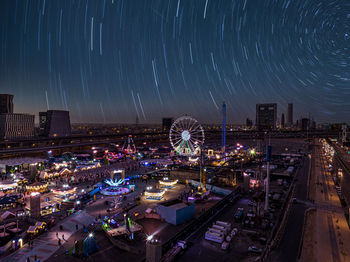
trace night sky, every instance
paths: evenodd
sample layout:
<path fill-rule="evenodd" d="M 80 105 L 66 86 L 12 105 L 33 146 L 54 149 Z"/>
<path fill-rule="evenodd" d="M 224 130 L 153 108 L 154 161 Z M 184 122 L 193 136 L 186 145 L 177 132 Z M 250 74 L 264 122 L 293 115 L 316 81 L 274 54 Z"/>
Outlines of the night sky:
<path fill-rule="evenodd" d="M 134 123 L 138 115 L 140 123 L 160 123 L 162 117 L 176 117 L 186 114 L 193 116 L 203 123 L 217 123 L 221 122 L 220 109 L 223 100 L 227 105 L 228 123 L 242 123 L 247 116 L 255 120 L 255 103 L 278 102 L 278 115 L 286 113 L 287 103 L 294 103 L 294 119 L 310 114 L 318 122 L 349 121 L 350 105 L 350 0 L 109 0 L 0 0 L 0 93 L 11 93 L 15 95 L 15 111 L 34 113 L 48 109 L 69 109 L 73 122 L 124 122 Z"/>

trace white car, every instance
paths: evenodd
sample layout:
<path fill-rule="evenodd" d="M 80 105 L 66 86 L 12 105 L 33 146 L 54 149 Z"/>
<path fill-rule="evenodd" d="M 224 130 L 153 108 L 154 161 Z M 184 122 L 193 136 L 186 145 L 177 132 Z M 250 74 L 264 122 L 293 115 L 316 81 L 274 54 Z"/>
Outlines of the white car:
<path fill-rule="evenodd" d="M 183 249 L 183 250 L 187 248 L 187 242 L 186 241 L 182 241 L 182 240 L 178 242 L 177 245 Z"/>
<path fill-rule="evenodd" d="M 223 242 L 221 246 L 222 251 L 223 250 L 227 250 L 229 246 L 229 243 L 227 242 Z"/>
<path fill-rule="evenodd" d="M 260 248 L 255 247 L 257 246 L 250 246 L 249 248 L 248 246 L 248 251 L 251 252 L 261 254 L 262 253 L 262 249 Z"/>

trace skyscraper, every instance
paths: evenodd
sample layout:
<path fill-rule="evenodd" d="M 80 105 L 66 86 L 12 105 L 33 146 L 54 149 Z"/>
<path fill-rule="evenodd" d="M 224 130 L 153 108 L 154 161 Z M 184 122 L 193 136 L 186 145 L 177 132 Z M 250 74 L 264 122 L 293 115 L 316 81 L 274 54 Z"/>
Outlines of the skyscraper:
<path fill-rule="evenodd" d="M 173 122 L 173 118 L 162 118 L 162 127 L 163 131 L 169 131 L 171 127 Z"/>
<path fill-rule="evenodd" d="M 13 95 L 7 94 L 0 94 L 0 114 L 12 114 L 13 112 Z"/>
<path fill-rule="evenodd" d="M 252 128 L 251 127 L 253 126 L 253 122 L 250 118 L 246 118 L 246 127 Z"/>
<path fill-rule="evenodd" d="M 285 126 L 285 117 L 284 113 L 282 113 L 281 118 L 281 127 L 284 128 Z"/>
<path fill-rule="evenodd" d="M 256 107 L 256 126 L 258 130 L 267 130 L 276 129 L 277 121 L 277 105 L 276 103 L 273 103 L 269 104 L 257 104 Z"/>
<path fill-rule="evenodd" d="M 39 112 L 39 123 L 40 135 L 48 137 L 59 137 L 70 136 L 71 134 L 71 127 L 70 120 L 69 111 L 57 110 L 49 110 L 46 112 Z"/>
<path fill-rule="evenodd" d="M 293 105 L 294 104 L 290 103 L 289 102 L 288 107 L 287 122 L 288 126 L 293 126 Z"/>

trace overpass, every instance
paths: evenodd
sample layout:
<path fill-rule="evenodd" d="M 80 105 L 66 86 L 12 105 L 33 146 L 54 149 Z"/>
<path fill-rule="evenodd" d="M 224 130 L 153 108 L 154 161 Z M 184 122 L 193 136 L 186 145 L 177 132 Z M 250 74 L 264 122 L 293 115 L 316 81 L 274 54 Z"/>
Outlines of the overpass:
<path fill-rule="evenodd" d="M 88 135 L 76 135 L 68 137 L 55 137 L 49 138 L 35 137 L 30 139 L 16 140 L 6 140 L 0 142 L 0 157 L 4 157 L 19 154 L 41 152 L 52 150 L 73 150 L 74 148 L 81 149 L 91 146 L 102 145 L 108 145 L 114 143 L 123 143 L 129 134 L 132 134 L 136 145 L 146 141 L 149 143 L 164 143 L 168 142 L 168 132 L 160 131 L 156 132 L 143 132 L 106 134 Z M 331 137 L 338 137 L 339 133 L 334 131 L 328 132 L 316 130 L 307 132 L 300 131 L 278 130 L 265 132 L 263 131 L 250 130 L 246 131 L 242 130 L 236 131 L 228 131 L 226 135 L 227 139 L 251 139 L 262 140 L 265 138 L 308 138 Z M 209 130 L 205 132 L 206 141 L 217 141 L 221 139 L 221 130 Z"/>

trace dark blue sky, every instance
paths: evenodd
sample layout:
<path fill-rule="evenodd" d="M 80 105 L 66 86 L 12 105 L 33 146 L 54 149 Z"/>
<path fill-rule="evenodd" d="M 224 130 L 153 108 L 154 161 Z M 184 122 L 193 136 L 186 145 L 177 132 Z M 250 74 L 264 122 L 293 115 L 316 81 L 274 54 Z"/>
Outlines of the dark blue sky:
<path fill-rule="evenodd" d="M 350 109 L 350 0 L 319 0 L 315 1 L 297 0 L 11 0 L 0 0 L 0 92 L 15 94 L 15 111 L 35 113 L 48 109 L 69 109 L 73 122 L 135 122 L 137 114 L 141 123 L 160 122 L 161 117 L 188 114 L 193 116 L 203 123 L 219 123 L 221 102 L 226 101 L 228 123 L 241 123 L 247 117 L 255 119 L 255 103 L 278 102 L 278 115 L 286 111 L 287 103 L 294 102 L 295 118 L 311 114 L 317 122 L 348 121 Z"/>

